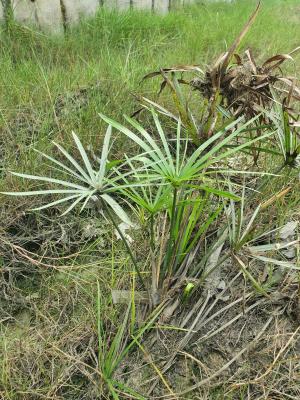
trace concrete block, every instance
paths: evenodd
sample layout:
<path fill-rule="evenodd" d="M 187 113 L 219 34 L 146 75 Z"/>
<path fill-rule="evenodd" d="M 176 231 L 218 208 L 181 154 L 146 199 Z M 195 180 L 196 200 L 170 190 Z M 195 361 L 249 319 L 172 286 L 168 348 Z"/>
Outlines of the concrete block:
<path fill-rule="evenodd" d="M 133 0 L 133 8 L 139 10 L 151 10 L 152 8 L 152 0 Z"/>
<path fill-rule="evenodd" d="M 122 10 L 128 10 L 130 7 L 130 0 L 117 0 L 117 9 Z"/>
<path fill-rule="evenodd" d="M 103 2 L 103 6 L 109 9 L 117 9 L 118 7 L 118 0 L 104 0 Z"/>
<path fill-rule="evenodd" d="M 36 15 L 38 23 L 41 29 L 46 32 L 59 33 L 63 33 L 63 20 L 60 2 L 60 0 L 35 0 L 36 8 Z"/>
<path fill-rule="evenodd" d="M 154 11 L 160 14 L 167 14 L 169 10 L 169 0 L 154 0 Z"/>
<path fill-rule="evenodd" d="M 13 0 L 12 3 L 12 7 L 15 20 L 20 23 L 26 25 L 37 25 L 36 10 L 35 3 L 30 0 Z"/>
<path fill-rule="evenodd" d="M 95 14 L 99 6 L 99 1 L 97 0 L 63 0 L 65 7 L 66 11 L 66 15 L 68 23 L 71 24 L 77 23 L 82 17 L 87 16 L 91 16 Z"/>
<path fill-rule="evenodd" d="M 4 11 L 3 6 L 1 0 L 0 3 L 0 21 L 3 21 L 4 19 Z"/>

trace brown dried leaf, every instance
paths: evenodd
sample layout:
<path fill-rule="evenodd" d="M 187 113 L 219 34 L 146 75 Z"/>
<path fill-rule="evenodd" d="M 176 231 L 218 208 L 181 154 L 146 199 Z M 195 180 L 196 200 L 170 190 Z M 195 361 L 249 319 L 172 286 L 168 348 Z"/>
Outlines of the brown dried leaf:
<path fill-rule="evenodd" d="M 175 72 L 199 72 L 203 74 L 204 74 L 203 70 L 200 67 L 200 65 L 193 64 L 191 65 L 180 65 L 167 68 L 162 68 L 158 71 L 151 72 L 147 74 L 143 77 L 143 80 L 151 78 L 164 74 Z"/>
<path fill-rule="evenodd" d="M 231 60 L 231 59 L 237 48 L 240 44 L 242 40 L 249 30 L 256 18 L 261 4 L 260 0 L 259 1 L 255 10 L 246 23 L 240 33 L 237 37 L 228 51 L 224 60 L 221 67 L 221 74 L 222 76 L 225 72 Z"/>
<path fill-rule="evenodd" d="M 293 61 L 293 58 L 288 54 L 278 54 L 266 60 L 262 66 L 263 71 L 266 72 L 270 72 L 275 69 L 279 67 L 284 61 L 288 59 Z M 275 63 L 275 64 L 272 63 L 276 62 Z"/>
<path fill-rule="evenodd" d="M 245 53 L 248 59 L 249 65 L 251 65 L 252 72 L 253 74 L 257 74 L 257 67 L 251 51 L 252 50 L 248 49 L 245 52 Z"/>

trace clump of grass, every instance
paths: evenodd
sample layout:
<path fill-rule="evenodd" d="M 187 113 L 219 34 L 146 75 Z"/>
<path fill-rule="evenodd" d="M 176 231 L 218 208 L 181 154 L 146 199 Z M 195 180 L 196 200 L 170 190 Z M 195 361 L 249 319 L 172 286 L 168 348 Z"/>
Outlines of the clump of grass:
<path fill-rule="evenodd" d="M 152 70 L 178 62 L 199 64 L 199 55 L 205 54 L 205 62 L 224 50 L 223 38 L 233 39 L 240 29 L 238 21 L 255 3 L 245 2 L 242 6 L 218 4 L 198 6 L 163 17 L 132 13 L 120 15 L 102 10 L 96 18 L 73 29 L 63 38 L 51 38 L 15 25 L 6 36 L 2 36 L 3 67 L 0 71 L 8 84 L 3 90 L 2 139 L 6 165 L 9 169 L 28 172 L 16 173 L 18 180 L 3 172 L 2 191 L 25 192 L 26 197 L 14 198 L 15 212 L 11 210 L 9 215 L 23 212 L 24 207 L 41 209 L 31 214 L 60 220 L 53 235 L 59 237 L 47 245 L 56 257 L 46 259 L 43 246 L 26 251 L 26 238 L 21 237 L 13 243 L 9 235 L 3 240 L 5 275 L 8 261 L 35 265 L 36 269 L 50 268 L 54 263 L 70 271 L 69 280 L 76 278 L 76 263 L 82 262 L 79 287 L 89 293 L 89 300 L 81 304 L 82 298 L 74 296 L 77 308 L 93 312 L 91 305 L 97 298 L 97 312 L 88 323 L 98 323 L 84 335 L 84 317 L 78 317 L 82 324 L 66 330 L 67 334 L 53 343 L 45 365 L 57 359 L 63 373 L 54 370 L 52 377 L 43 373 L 44 363 L 34 363 L 29 355 L 37 336 L 31 335 L 22 367 L 17 366 L 8 377 L 11 347 L 4 343 L 5 354 L 2 372 L 6 397 L 32 396 L 41 391 L 47 396 L 99 396 L 145 398 L 140 387 L 133 389 L 119 379 L 120 369 L 138 348 L 171 397 L 175 395 L 167 373 L 181 356 L 198 364 L 209 383 L 224 372 L 223 366 L 211 372 L 203 367 L 207 360 L 185 353 L 190 344 L 202 346 L 200 351 L 216 346 L 214 339 L 219 333 L 222 341 L 226 339 L 226 326 L 242 333 L 245 327 L 234 323 L 248 315 L 249 338 L 251 342 L 251 313 L 260 308 L 262 321 L 270 307 L 286 307 L 284 295 L 272 295 L 278 289 L 273 278 L 280 276 L 280 282 L 293 282 L 283 288 L 290 298 L 294 297 L 294 271 L 299 259 L 285 260 L 284 246 L 298 246 L 296 238 L 283 244 L 272 232 L 285 222 L 276 220 L 282 202 L 297 202 L 297 195 L 291 196 L 299 151 L 297 123 L 287 120 L 287 103 L 271 109 L 247 122 L 242 118 L 234 120 L 223 107 L 217 108 L 226 123 L 211 125 L 209 139 L 192 146 L 191 137 L 200 133 L 186 107 L 185 92 L 180 90 L 180 78 L 165 76 L 177 99 L 183 99 L 178 114 L 169 111 L 172 100 L 166 95 L 160 104 L 144 98 L 146 112 L 140 123 L 131 118 L 123 119 L 122 113 L 131 113 L 136 105 L 128 100 L 131 90 L 142 92 L 138 84 L 146 69 Z M 111 251 L 98 246 L 100 237 L 83 244 L 83 239 L 69 244 L 74 256 L 61 259 L 61 254 L 72 252 L 64 242 L 67 230 L 79 219 L 86 220 L 91 215 L 100 227 L 106 217 L 118 232 L 124 247 L 116 245 L 111 229 L 104 230 L 105 244 L 110 240 L 114 243 L 110 259 L 102 259 Z M 286 22 L 274 18 L 274 27 L 269 22 L 270 37 L 260 53 L 284 51 L 287 34 Z M 172 331 L 176 339 L 170 352 L 163 361 L 147 348 L 147 337 L 162 352 L 159 341 L 146 333 L 155 329 L 158 334 Z M 281 5 L 266 2 L 249 37 L 256 53 L 261 45 L 259 41 L 271 8 L 275 14 Z M 47 384 L 36 386 L 34 372 L 27 381 L 27 392 L 16 390 L 18 369 L 25 377 L 27 364 L 41 370 L 37 380 L 52 379 L 52 389 Z M 112 307 L 108 287 L 113 290 L 119 286 L 125 290 L 125 315 L 121 304 L 121 324 L 118 319 L 116 309 Z M 57 294 L 58 327 L 65 315 L 74 323 L 75 311 L 68 312 L 70 305 L 61 303 Z M 262 334 L 273 327 L 274 317 L 261 322 L 253 345 L 264 344 Z M 137 238 L 131 245 L 121 226 L 128 228 L 132 221 L 140 228 L 132 233 Z M 288 183 L 266 172 L 269 164 L 271 173 L 281 168 Z M 186 382 L 183 396 L 205 384 L 205 378 L 195 387 Z M 110 146 L 110 128 L 102 135 L 107 122 L 114 130 L 114 147 Z M 262 115 L 272 121 L 268 126 L 254 125 Z M 64 202 L 68 205 L 63 220 L 57 217 Z M 153 83 L 143 89 L 148 99 L 154 90 Z M 240 153 L 245 157 L 250 174 L 238 160 Z M 233 367 L 238 359 L 234 355 L 223 365 Z M 44 326 L 56 318 L 44 312 Z M 41 163 L 41 154 L 30 151 L 33 145 L 39 149 L 47 163 Z M 242 342 L 239 358 L 250 348 Z M 127 255 L 119 265 L 115 252 Z M 38 199 L 38 194 L 50 196 L 48 203 Z M 102 155 L 92 150 L 102 142 Z M 251 165 L 258 153 L 260 167 Z M 253 189 L 268 192 L 268 196 L 258 193 L 253 194 Z M 152 107 L 166 115 L 158 118 Z M 296 24 L 290 23 L 290 32 L 298 29 Z M 103 114 L 103 120 L 95 117 L 99 109 Z M 258 128 L 262 130 L 257 137 L 252 135 Z M 52 149 L 51 139 L 60 144 Z M 82 214 L 75 212 L 81 202 Z M 269 215 L 267 206 L 272 208 L 272 219 Z M 87 277 L 89 267 L 92 271 L 92 278 Z M 73 128 L 78 135 L 68 135 Z M 243 303 L 242 310 L 234 307 Z M 117 318 L 110 324 L 105 320 Z M 41 190 L 39 183 L 47 184 Z M 215 29 L 219 23 L 223 30 Z M 188 369 L 187 377 L 194 372 Z"/>

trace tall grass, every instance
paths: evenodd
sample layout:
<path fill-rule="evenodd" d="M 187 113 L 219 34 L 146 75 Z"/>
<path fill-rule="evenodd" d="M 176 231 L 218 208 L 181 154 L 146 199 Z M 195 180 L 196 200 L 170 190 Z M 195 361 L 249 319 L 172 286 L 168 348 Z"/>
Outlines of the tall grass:
<path fill-rule="evenodd" d="M 16 161 L 12 154 L 17 145 L 22 154 L 17 163 L 26 162 L 26 148 L 33 144 L 43 150 L 47 150 L 50 138 L 68 142 L 67 135 L 73 128 L 80 137 L 84 137 L 96 145 L 101 141 L 103 125 L 94 117 L 99 110 L 120 120 L 122 113 L 130 114 L 136 108 L 131 92 L 140 93 L 152 97 L 159 87 L 153 83 L 140 84 L 143 74 L 163 66 L 184 63 L 205 63 L 227 47 L 239 31 L 255 2 L 246 0 L 231 4 L 221 2 L 200 4 L 162 16 L 136 12 L 122 14 L 101 10 L 96 17 L 70 30 L 65 37 L 57 36 L 50 37 L 25 27 L 13 26 L 7 34 L 2 30 L 0 51 L 1 63 L 0 77 L 1 83 L 0 101 L 1 105 L 0 121 L 1 131 L 1 141 L 9 141 L 2 147 L 10 165 Z M 261 12 L 245 43 L 250 44 L 263 57 L 267 55 L 286 51 L 286 43 L 293 49 L 298 43 L 300 27 L 293 15 L 292 6 L 297 2 L 289 0 L 282 7 L 280 1 L 265 1 Z M 263 36 L 265 46 L 260 45 Z M 289 30 L 285 29 L 288 22 Z"/>
<path fill-rule="evenodd" d="M 157 119 L 154 124 L 143 114 L 143 127 L 135 125 L 132 131 L 126 130 L 123 115 L 132 113 L 137 107 L 132 92 L 154 98 L 158 88 L 155 82 L 139 84 L 144 73 L 174 64 L 207 63 L 230 44 L 253 9 L 255 1 L 242 0 L 228 5 L 223 2 L 198 4 L 163 16 L 132 12 L 122 14 L 101 10 L 96 17 L 69 30 L 64 37 L 56 36 L 50 37 L 26 27 L 11 26 L 8 31 L 1 33 L 0 149 L 3 156 L 1 190 L 28 191 L 35 189 L 36 181 L 23 180 L 6 173 L 8 169 L 48 177 L 45 183 L 59 183 L 50 176 L 48 162 L 32 151 L 33 147 L 46 154 L 56 156 L 57 150 L 52 148 L 52 139 L 63 146 L 69 154 L 81 155 L 87 171 L 94 177 L 87 156 L 95 166 L 105 135 L 106 125 L 97 115 L 98 111 L 113 118 L 103 118 L 118 130 L 111 155 L 116 160 L 123 158 L 124 149 L 132 155 L 139 147 L 148 152 L 143 172 L 159 178 L 162 185 L 154 185 L 152 193 L 147 192 L 144 176 L 140 179 L 134 168 L 135 162 L 128 158 L 126 167 L 133 170 L 132 177 L 140 184 L 138 190 L 133 186 L 121 191 L 121 198 L 128 197 L 137 207 L 140 220 L 146 221 L 147 256 L 138 261 L 149 266 L 149 255 L 159 261 L 152 268 L 152 282 L 147 271 L 142 271 L 152 295 L 153 307 L 161 301 L 154 298 L 160 288 L 171 294 L 167 299 L 167 319 L 179 305 L 185 303 L 203 282 L 198 277 L 207 276 L 221 263 L 211 263 L 210 257 L 218 246 L 224 246 L 224 230 L 229 233 L 229 244 L 224 257 L 232 256 L 245 277 L 259 293 L 265 294 L 269 287 L 261 285 L 257 277 L 247 270 L 243 261 L 248 257 L 254 258 L 264 250 L 260 247 L 254 248 L 262 228 L 245 210 L 245 187 L 242 193 L 242 206 L 235 205 L 236 196 L 231 192 L 229 180 L 220 182 L 206 176 L 206 185 L 188 186 L 190 179 L 202 179 L 202 167 L 206 169 L 211 166 L 209 156 L 223 162 L 223 154 L 232 155 L 237 149 L 224 147 L 222 155 L 216 152 L 221 148 L 209 147 L 203 155 L 204 164 L 192 155 L 192 149 L 175 145 L 188 143 L 186 137 L 181 138 L 180 127 L 171 139 L 169 125 L 165 135 Z M 115 315 L 104 315 L 109 285 L 106 280 L 107 268 L 111 274 L 111 287 L 115 286 L 115 275 L 120 274 L 123 285 L 134 272 L 128 266 L 128 259 L 123 258 L 124 270 L 115 267 L 113 253 L 110 260 L 104 259 L 105 268 L 99 270 L 99 260 L 95 261 L 92 282 L 80 281 L 87 292 L 101 278 L 97 293 L 97 327 L 98 341 L 97 368 L 116 399 L 118 391 L 131 392 L 113 379 L 118 365 L 133 348 L 139 347 L 142 335 L 152 327 L 161 310 L 155 310 L 141 327 L 137 327 L 133 300 L 123 321 L 115 331 L 114 337 L 105 331 L 104 318 L 115 319 Z M 298 45 L 300 26 L 294 18 L 292 7 L 298 4 L 293 0 L 286 1 L 283 9 L 282 2 L 266 0 L 254 26 L 244 43 L 263 57 L 286 51 L 287 41 L 291 49 Z M 2 196 L 0 202 L 6 207 L 3 222 L 4 228 L 15 215 L 34 205 L 39 209 L 44 203 L 29 200 L 26 204 L 18 198 L 11 201 Z M 214 224 L 208 240 L 203 235 L 224 208 L 229 223 L 219 231 Z M 104 249 L 98 249 L 96 241 L 85 246 L 87 259 L 103 257 Z M 87 151 L 75 146 L 70 133 L 73 129 L 80 138 Z M 227 199 L 213 203 L 218 207 L 208 207 L 211 194 Z M 198 315 L 196 305 L 190 303 L 189 318 Z M 268 263 L 288 267 L 274 259 L 264 257 Z M 201 244 L 201 260 L 192 259 L 199 250 L 197 243 Z M 151 141 L 155 134 L 160 140 L 159 148 Z M 277 244 L 271 241 L 266 251 L 273 251 Z M 94 195 L 93 186 L 89 184 L 87 196 Z M 191 327 L 187 333 L 187 343 L 194 331 Z M 166 96 L 161 99 L 162 104 L 167 104 L 170 100 Z M 242 140 L 239 151 L 248 145 Z M 230 139 L 240 132 L 232 130 Z M 291 153 L 284 148 L 283 158 Z M 181 173 L 187 160 L 190 166 Z M 139 142 L 133 135 L 139 130 Z M 75 268 L 81 256 L 76 254 Z M 271 204 L 282 198 L 276 195 Z M 142 127 L 150 133 L 146 137 Z M 68 216 L 72 222 L 77 216 Z M 162 241 L 164 234 L 169 241 Z M 119 176 L 117 166 L 114 172 Z M 244 245 L 242 256 L 239 252 Z M 175 165 L 176 173 L 171 172 Z"/>

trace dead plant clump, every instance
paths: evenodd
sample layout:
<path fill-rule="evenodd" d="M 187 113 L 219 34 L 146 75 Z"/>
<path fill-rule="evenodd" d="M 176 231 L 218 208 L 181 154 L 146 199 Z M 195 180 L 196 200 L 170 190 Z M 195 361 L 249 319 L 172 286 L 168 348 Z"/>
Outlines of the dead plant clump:
<path fill-rule="evenodd" d="M 215 102 L 215 98 L 218 94 L 222 100 L 219 103 L 223 106 L 235 116 L 245 115 L 248 120 L 257 114 L 261 113 L 262 109 L 268 109 L 274 100 L 274 91 L 283 95 L 279 97 L 288 98 L 284 106 L 288 107 L 291 99 L 300 100 L 300 91 L 295 85 L 295 78 L 286 77 L 276 74 L 276 71 L 280 72 L 280 66 L 286 60 L 293 60 L 292 54 L 299 50 L 299 47 L 287 54 L 280 54 L 273 56 L 268 59 L 260 66 L 256 62 L 250 49 L 245 51 L 244 57 L 234 53 L 235 63 L 226 68 L 226 53 L 220 57 L 214 66 L 204 74 L 204 79 L 197 78 L 193 78 L 189 83 L 192 88 L 200 92 L 202 96 L 210 102 Z"/>
<path fill-rule="evenodd" d="M 297 78 L 285 75 L 281 69 L 283 63 L 288 60 L 294 61 L 292 56 L 300 50 L 300 46 L 285 54 L 278 54 L 270 57 L 260 64 L 256 61 L 251 49 L 247 49 L 243 55 L 237 54 L 238 47 L 253 23 L 258 13 L 260 6 L 260 1 L 257 7 L 228 51 L 219 56 L 213 65 L 204 70 L 201 65 L 180 65 L 161 69 L 147 74 L 144 79 L 160 76 L 163 78 L 159 94 L 167 87 L 171 90 L 176 108 L 182 120 L 190 131 L 192 137 L 196 144 L 211 136 L 220 122 L 243 116 L 248 120 L 257 115 L 261 115 L 257 122 L 258 134 L 264 125 L 272 123 L 265 111 L 270 110 L 274 102 L 282 105 L 283 110 L 287 112 L 291 126 L 298 126 L 300 90 L 297 86 Z M 195 123 L 199 117 L 192 114 L 187 103 L 183 101 L 179 84 L 187 85 L 193 90 L 199 92 L 206 105 L 206 110 L 201 112 L 201 118 Z M 152 106 L 158 106 L 154 102 L 150 103 L 148 99 L 143 98 L 142 102 Z M 192 79 L 186 79 L 183 74 L 192 74 Z M 179 78 L 175 78 L 177 74 L 181 74 Z"/>

